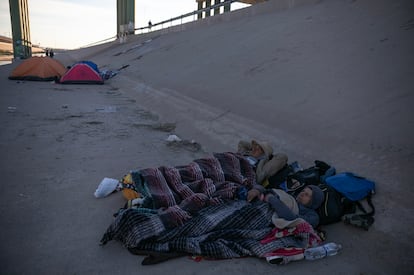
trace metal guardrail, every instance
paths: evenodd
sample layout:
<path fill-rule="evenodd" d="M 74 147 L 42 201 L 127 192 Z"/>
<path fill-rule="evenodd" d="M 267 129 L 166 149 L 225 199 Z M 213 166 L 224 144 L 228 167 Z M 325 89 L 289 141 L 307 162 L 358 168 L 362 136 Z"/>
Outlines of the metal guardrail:
<path fill-rule="evenodd" d="M 80 47 L 81 48 L 92 47 L 90 46 L 98 45 L 102 43 L 112 41 L 118 38 L 116 34 L 115 36 L 113 36 L 109 38 L 104 39 L 99 41 L 88 44 Z"/>
<path fill-rule="evenodd" d="M 161 29 L 163 29 L 164 24 L 171 23 L 174 21 L 181 20 L 188 17 L 193 17 L 204 12 L 210 11 L 214 9 L 220 8 L 220 7 L 228 5 L 234 2 L 237 2 L 237 0 L 228 0 L 221 3 L 215 4 L 208 7 L 191 12 L 182 15 L 157 23 L 150 25 L 152 26 L 148 26 L 137 28 L 135 28 L 134 31 L 142 31 L 147 29 L 149 31 L 153 28 L 160 26 L 162 27 Z M 182 20 L 181 23 L 182 25 Z"/>
<path fill-rule="evenodd" d="M 161 29 L 164 29 L 163 25 L 169 23 L 171 23 L 169 27 L 172 26 L 172 22 L 179 20 L 181 20 L 181 25 L 182 23 L 182 19 L 189 17 L 193 17 L 204 12 L 210 11 L 219 8 L 223 6 L 229 5 L 234 2 L 239 2 L 236 0 L 229 0 L 216 4 L 210 6 L 202 9 L 197 10 L 169 19 L 150 25 L 152 26 L 147 26 L 136 28 L 134 30 L 134 35 L 136 31 L 141 31 L 141 34 L 144 30 L 148 30 L 148 32 L 150 32 L 152 28 L 156 28 L 157 26 L 161 26 Z M 87 45 L 80 47 L 83 48 L 88 47 L 100 44 L 106 42 L 114 40 L 120 37 L 117 35 L 114 36 L 106 39 L 91 43 Z M 196 19 L 192 20 L 195 21 Z"/>

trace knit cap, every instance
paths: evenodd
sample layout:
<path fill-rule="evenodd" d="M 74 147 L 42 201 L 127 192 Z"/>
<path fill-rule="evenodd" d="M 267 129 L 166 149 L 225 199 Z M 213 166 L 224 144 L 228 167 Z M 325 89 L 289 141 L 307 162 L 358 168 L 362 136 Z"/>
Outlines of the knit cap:
<path fill-rule="evenodd" d="M 273 153 L 273 149 L 268 142 L 262 141 L 260 141 L 252 140 L 251 145 L 256 144 L 260 146 L 264 152 L 267 158 L 269 158 Z"/>
<path fill-rule="evenodd" d="M 320 207 L 324 200 L 324 194 L 322 190 L 319 187 L 315 185 L 308 185 L 307 187 L 311 189 L 312 191 L 312 199 L 309 206 L 307 206 L 313 209 L 316 209 Z"/>

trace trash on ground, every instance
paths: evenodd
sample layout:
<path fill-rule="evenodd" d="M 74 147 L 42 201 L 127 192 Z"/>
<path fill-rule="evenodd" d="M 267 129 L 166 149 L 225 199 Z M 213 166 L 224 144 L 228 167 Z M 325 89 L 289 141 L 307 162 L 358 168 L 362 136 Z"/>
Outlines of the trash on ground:
<path fill-rule="evenodd" d="M 106 178 L 106 176 L 100 183 L 94 194 L 96 198 L 102 198 L 107 196 L 116 190 L 118 186 L 119 182 L 118 180 L 110 178 Z"/>

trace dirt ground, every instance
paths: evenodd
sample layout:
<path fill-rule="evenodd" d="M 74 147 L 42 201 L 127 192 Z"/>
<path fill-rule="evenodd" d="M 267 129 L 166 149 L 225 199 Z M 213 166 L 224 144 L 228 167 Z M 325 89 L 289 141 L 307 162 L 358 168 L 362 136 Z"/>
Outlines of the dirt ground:
<path fill-rule="evenodd" d="M 411 274 L 413 270 L 413 188 L 410 171 L 414 168 L 413 102 L 414 27 L 413 6 L 409 1 L 320 1 L 316 4 L 272 12 L 271 0 L 248 11 L 241 10 L 223 17 L 185 25 L 179 29 L 132 37 L 124 44 L 113 43 L 55 55 L 65 66 L 86 58 L 96 62 L 102 70 L 115 70 L 128 65 L 103 85 L 61 85 L 50 82 L 11 81 L 6 78 L 17 63 L 0 66 L 0 171 L 2 176 L 0 254 L 1 274 L 226 274 Z M 366 231 L 339 223 L 324 227 L 329 241 L 340 242 L 344 248 L 339 255 L 318 261 L 301 261 L 282 266 L 274 266 L 261 259 L 251 258 L 197 262 L 185 257 L 152 266 L 141 266 L 142 257 L 132 255 L 117 242 L 110 242 L 104 247 L 99 247 L 99 240 L 113 219 L 112 215 L 126 202 L 119 192 L 98 200 L 92 195 L 103 177 L 119 179 L 131 170 L 162 165 L 181 165 L 213 152 L 234 151 L 238 140 L 251 138 L 269 140 L 276 151 L 287 152 L 290 161 L 298 160 L 303 166 L 310 166 L 316 158 L 332 164 L 340 171 L 351 171 L 377 181 L 377 193 L 373 199 L 377 209 L 374 225 Z M 165 142 L 170 133 L 201 145 L 201 149 L 187 144 L 171 147 Z"/>

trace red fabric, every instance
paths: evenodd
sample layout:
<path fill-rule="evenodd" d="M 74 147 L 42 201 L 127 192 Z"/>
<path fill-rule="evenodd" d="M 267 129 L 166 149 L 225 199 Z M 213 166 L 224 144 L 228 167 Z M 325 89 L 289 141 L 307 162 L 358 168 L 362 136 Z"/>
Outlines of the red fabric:
<path fill-rule="evenodd" d="M 65 84 L 102 84 L 103 80 L 99 73 L 97 72 L 87 64 L 79 63 L 75 65 L 68 71 L 66 73 L 60 80 L 60 83 Z"/>
<path fill-rule="evenodd" d="M 265 255 L 265 257 L 276 256 L 291 256 L 300 254 L 304 253 L 304 250 L 306 249 L 302 248 L 291 247 L 289 248 L 281 248 L 274 251 Z"/>
<path fill-rule="evenodd" d="M 301 222 L 303 223 L 300 223 L 294 227 L 288 228 L 283 229 L 275 228 L 266 236 L 261 240 L 261 244 L 266 244 L 278 238 L 286 237 L 291 235 L 296 236 L 303 234 L 306 234 L 308 239 L 308 246 L 312 247 L 322 242 L 321 238 L 318 235 L 310 224 L 306 222 Z"/>

